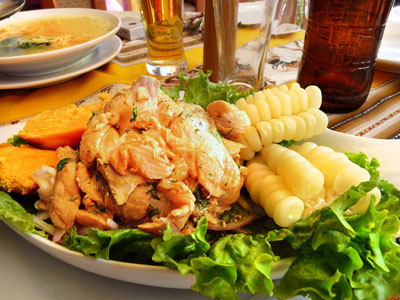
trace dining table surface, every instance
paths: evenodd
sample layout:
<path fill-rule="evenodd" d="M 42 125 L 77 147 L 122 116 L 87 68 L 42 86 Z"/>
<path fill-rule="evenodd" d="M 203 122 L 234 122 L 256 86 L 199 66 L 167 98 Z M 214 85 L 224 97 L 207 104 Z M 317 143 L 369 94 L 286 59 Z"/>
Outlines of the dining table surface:
<path fill-rule="evenodd" d="M 2 299 L 38 299 L 42 300 L 71 299 L 99 300 L 108 299 L 209 299 L 188 289 L 171 289 L 135 284 L 100 276 L 72 266 L 49 255 L 33 245 L 17 234 L 4 223 L 0 221 L 0 286 Z M 145 61 L 147 54 L 145 39 L 135 41 L 123 41 L 122 49 L 115 58 L 101 67 L 69 80 L 46 86 L 16 89 L 0 89 L 0 126 L 34 115 L 43 111 L 71 104 L 98 93 L 115 84 L 130 84 L 143 74 L 147 74 Z M 355 111 L 343 114 L 328 114 L 330 129 L 353 135 L 381 139 L 400 139 L 400 74 L 387 72 L 376 69 L 369 96 L 365 104 Z M 300 30 L 271 36 L 270 51 L 272 58 L 266 68 L 266 83 L 272 85 L 295 81 L 304 38 L 304 31 Z M 185 35 L 185 52 L 188 62 L 188 75 L 193 76 L 202 68 L 203 58 L 203 44 L 201 31 Z M 166 78 L 159 78 L 167 86 L 172 86 L 176 80 L 176 75 Z M 251 37 L 251 28 L 241 28 L 243 39 Z M 123 12 L 122 15 L 139 16 L 134 12 Z M 249 294 L 240 296 L 244 299 L 250 298 Z M 267 295 L 261 299 L 270 299 Z M 292 59 L 286 59 L 292 55 Z"/>

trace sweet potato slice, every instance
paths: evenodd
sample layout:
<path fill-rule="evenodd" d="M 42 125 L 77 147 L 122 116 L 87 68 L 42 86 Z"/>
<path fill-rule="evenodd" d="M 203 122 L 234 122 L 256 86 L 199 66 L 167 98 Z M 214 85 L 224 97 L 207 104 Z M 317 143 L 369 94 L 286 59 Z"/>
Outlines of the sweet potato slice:
<path fill-rule="evenodd" d="M 22 130 L 17 134 L 22 138 L 31 144 L 43 149 L 55 149 L 59 147 L 68 146 L 75 148 L 79 145 L 80 140 L 83 133 L 87 128 L 87 124 L 94 111 L 99 110 L 104 103 L 98 102 L 85 106 L 77 106 L 73 104 L 52 110 L 44 111 L 35 116 L 27 122 Z"/>
<path fill-rule="evenodd" d="M 14 192 L 22 194 L 27 194 L 37 189 L 38 187 L 31 176 L 32 172 L 38 169 L 43 165 L 51 167 L 55 167 L 58 161 L 57 158 L 56 151 L 52 150 L 44 150 L 35 148 L 28 145 L 23 145 L 19 147 L 12 146 L 11 144 L 5 143 L 0 145 L 0 189 L 9 192 Z"/>

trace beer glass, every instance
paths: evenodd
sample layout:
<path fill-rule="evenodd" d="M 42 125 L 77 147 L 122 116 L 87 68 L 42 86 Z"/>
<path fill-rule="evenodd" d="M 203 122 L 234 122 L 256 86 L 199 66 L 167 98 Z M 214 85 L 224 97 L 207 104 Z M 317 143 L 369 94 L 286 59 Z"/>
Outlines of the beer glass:
<path fill-rule="evenodd" d="M 378 52 L 387 19 L 394 0 L 310 0 L 309 17 L 302 59 L 299 69 L 298 81 L 303 88 L 309 85 L 316 85 L 322 90 L 322 111 L 336 113 L 353 111 L 362 105 L 367 98 L 370 89 Z"/>
<path fill-rule="evenodd" d="M 183 41 L 183 10 L 184 0 L 140 0 L 140 9 L 142 20 L 146 34 L 148 51 L 148 58 L 146 66 L 148 72 L 153 75 L 166 76 L 186 70 L 187 66 L 187 61 L 184 54 Z"/>

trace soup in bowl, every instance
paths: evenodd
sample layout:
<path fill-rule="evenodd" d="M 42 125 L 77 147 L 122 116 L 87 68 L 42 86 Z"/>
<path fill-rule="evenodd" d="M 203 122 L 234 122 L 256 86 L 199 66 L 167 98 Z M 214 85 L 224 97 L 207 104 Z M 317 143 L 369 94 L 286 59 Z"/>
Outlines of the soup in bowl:
<path fill-rule="evenodd" d="M 0 22 L 0 72 L 12 75 L 40 75 L 59 71 L 77 63 L 93 52 L 100 43 L 114 35 L 118 31 L 121 22 L 118 17 L 105 11 L 92 9 L 64 8 L 66 9 L 50 9 L 21 12 L 7 20 Z"/>

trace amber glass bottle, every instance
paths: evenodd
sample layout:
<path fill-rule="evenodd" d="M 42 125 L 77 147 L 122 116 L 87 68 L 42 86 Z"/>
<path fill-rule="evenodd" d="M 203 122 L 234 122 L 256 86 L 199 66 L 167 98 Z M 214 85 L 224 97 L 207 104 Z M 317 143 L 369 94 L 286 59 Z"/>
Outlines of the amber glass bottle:
<path fill-rule="evenodd" d="M 298 81 L 303 88 L 309 85 L 317 85 L 322 90 L 323 98 L 322 109 L 327 112 L 346 112 L 355 110 L 363 104 L 367 98 L 371 85 L 377 55 L 388 15 L 395 0 L 310 0 L 309 19 L 306 34 L 302 60 L 299 68 Z"/>

